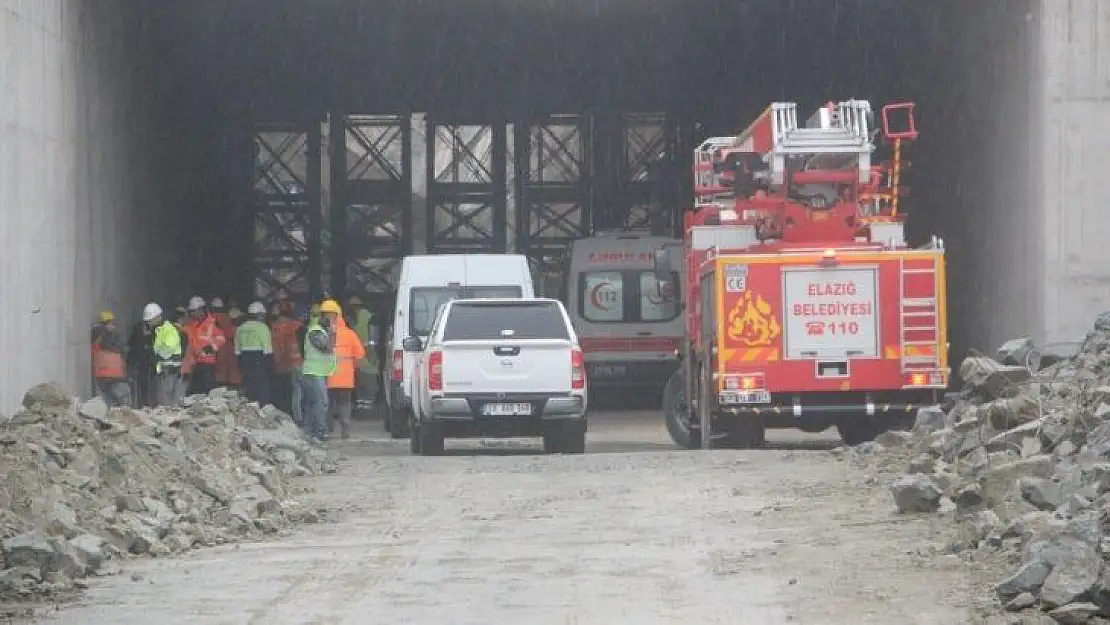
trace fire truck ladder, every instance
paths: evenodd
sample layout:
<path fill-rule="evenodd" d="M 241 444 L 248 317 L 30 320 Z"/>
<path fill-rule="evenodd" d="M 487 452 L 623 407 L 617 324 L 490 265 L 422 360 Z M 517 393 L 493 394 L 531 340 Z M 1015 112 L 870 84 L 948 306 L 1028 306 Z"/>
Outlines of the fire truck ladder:
<path fill-rule="evenodd" d="M 941 369 L 938 301 L 936 295 L 936 278 L 937 270 L 935 264 L 927 268 L 907 268 L 904 257 L 901 261 L 900 293 L 901 297 L 900 314 L 900 354 L 903 374 L 919 372 L 935 371 Z M 928 276 L 934 286 L 932 297 L 908 297 L 906 290 L 906 275 Z M 930 338 L 922 338 L 925 334 Z"/>
<path fill-rule="evenodd" d="M 719 174 L 713 170 L 714 153 L 719 149 L 735 146 L 735 137 L 709 137 L 694 150 L 695 198 L 695 206 L 714 205 L 720 199 L 726 199 L 732 196 L 731 189 L 725 189 L 721 183 Z"/>
<path fill-rule="evenodd" d="M 784 184 L 785 170 L 785 159 L 790 156 L 807 156 L 814 157 L 810 162 L 819 162 L 821 156 L 833 157 L 839 162 L 846 156 L 853 157 L 857 162 L 860 184 L 870 182 L 872 145 L 868 121 L 871 114 L 870 102 L 863 100 L 849 100 L 837 103 L 831 108 L 819 109 L 807 122 L 806 127 L 799 126 L 797 104 L 789 102 L 772 103 L 772 148 L 770 153 L 772 178 L 773 183 L 779 185 Z"/>

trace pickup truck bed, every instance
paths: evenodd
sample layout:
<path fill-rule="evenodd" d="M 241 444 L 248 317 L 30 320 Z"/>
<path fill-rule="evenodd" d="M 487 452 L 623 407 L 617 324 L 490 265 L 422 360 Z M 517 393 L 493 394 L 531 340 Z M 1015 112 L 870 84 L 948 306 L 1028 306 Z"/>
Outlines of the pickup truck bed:
<path fill-rule="evenodd" d="M 456 300 L 444 306 L 421 353 L 414 379 L 415 397 L 413 451 L 427 455 L 442 452 L 444 438 L 543 436 L 546 451 L 582 452 L 586 425 L 586 383 L 583 357 L 563 306 L 556 300 L 540 299 Z"/>

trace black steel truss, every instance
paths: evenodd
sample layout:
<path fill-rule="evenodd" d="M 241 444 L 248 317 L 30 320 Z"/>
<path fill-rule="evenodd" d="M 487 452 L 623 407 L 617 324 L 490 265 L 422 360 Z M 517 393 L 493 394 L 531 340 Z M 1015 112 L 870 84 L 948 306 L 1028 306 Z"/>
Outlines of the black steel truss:
<path fill-rule="evenodd" d="M 507 204 L 506 173 L 506 123 L 497 123 L 480 125 L 445 123 L 429 120 L 426 127 L 427 199 L 427 244 L 429 253 L 504 252 L 506 247 L 506 208 Z"/>
<path fill-rule="evenodd" d="M 332 205 L 330 215 L 331 239 L 331 262 L 333 269 L 331 285 L 334 293 L 357 293 L 388 292 L 394 288 L 395 268 L 412 249 L 412 127 L 410 114 L 396 115 L 333 115 L 331 126 Z"/>
<path fill-rule="evenodd" d="M 658 234 L 671 234 L 675 228 L 675 215 L 680 214 L 681 208 L 673 204 L 667 188 L 674 185 L 672 166 L 675 156 L 675 123 L 665 114 L 657 113 L 635 114 L 622 115 L 623 147 L 621 186 L 619 195 L 622 199 L 623 219 L 620 225 L 628 228 L 647 229 Z"/>
<path fill-rule="evenodd" d="M 254 165 L 252 179 L 254 289 L 256 297 L 267 298 L 286 296 L 302 298 L 319 295 L 321 288 L 321 273 L 320 146 L 321 136 L 319 125 L 314 123 L 257 125 L 253 133 L 253 148 Z"/>

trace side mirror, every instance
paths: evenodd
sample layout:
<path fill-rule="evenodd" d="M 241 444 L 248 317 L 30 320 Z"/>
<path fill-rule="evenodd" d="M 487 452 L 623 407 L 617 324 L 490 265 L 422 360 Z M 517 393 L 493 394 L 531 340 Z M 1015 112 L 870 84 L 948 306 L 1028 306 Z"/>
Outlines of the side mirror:
<path fill-rule="evenodd" d="M 413 353 L 422 351 L 424 346 L 423 342 L 418 336 L 410 336 L 403 339 L 402 347 L 405 352 Z"/>
<path fill-rule="evenodd" d="M 653 273 L 656 280 L 661 284 L 670 281 L 674 272 L 674 268 L 672 267 L 671 252 L 670 248 L 662 247 L 654 251 L 653 258 Z"/>

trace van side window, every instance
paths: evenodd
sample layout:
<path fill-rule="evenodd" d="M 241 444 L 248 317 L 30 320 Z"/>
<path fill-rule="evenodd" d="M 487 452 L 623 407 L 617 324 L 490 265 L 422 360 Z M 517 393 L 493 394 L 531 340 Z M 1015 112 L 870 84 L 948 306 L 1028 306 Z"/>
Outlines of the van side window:
<path fill-rule="evenodd" d="M 663 296 L 660 286 L 653 273 L 645 271 L 639 274 L 640 289 L 639 306 L 640 320 L 652 322 L 657 321 L 668 321 L 675 318 L 678 314 L 678 305 L 676 301 L 667 301 Z"/>

